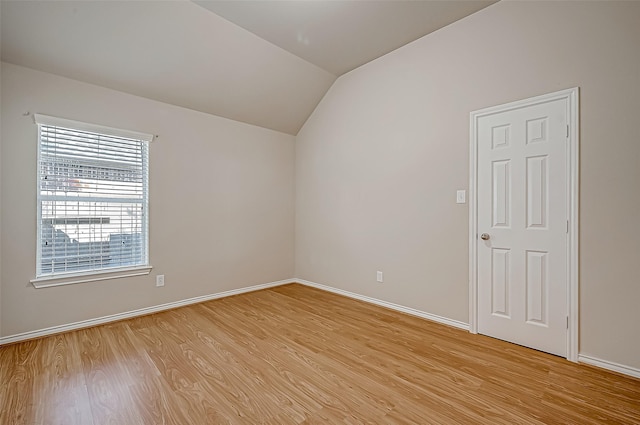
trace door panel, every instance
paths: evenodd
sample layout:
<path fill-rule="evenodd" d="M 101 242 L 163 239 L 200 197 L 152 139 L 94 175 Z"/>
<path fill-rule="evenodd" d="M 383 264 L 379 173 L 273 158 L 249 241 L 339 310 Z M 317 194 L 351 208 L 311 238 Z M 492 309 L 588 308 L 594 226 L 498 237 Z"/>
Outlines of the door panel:
<path fill-rule="evenodd" d="M 562 356 L 566 354 L 567 278 L 567 183 L 566 179 L 567 155 L 567 106 L 565 98 L 518 107 L 480 116 L 477 122 L 478 179 L 477 183 L 478 233 L 488 233 L 489 240 L 477 239 L 478 279 L 478 332 Z"/>
<path fill-rule="evenodd" d="M 511 269 L 509 260 L 510 250 L 506 249 L 492 248 L 492 285 L 491 289 L 492 295 L 492 306 L 491 311 L 493 315 L 501 316 L 506 318 L 510 318 L 509 300 L 509 286 Z"/>
<path fill-rule="evenodd" d="M 541 325 L 548 326 L 548 317 L 547 313 L 548 305 L 548 290 L 547 259 L 548 253 L 540 251 L 526 251 L 526 265 L 527 277 L 526 275 L 527 302 L 526 306 L 527 310 L 526 319 L 528 323 L 533 323 Z"/>
<path fill-rule="evenodd" d="M 548 190 L 547 183 L 548 179 L 547 170 L 547 160 L 547 155 L 527 158 L 526 168 L 527 176 L 527 228 L 532 228 L 545 229 L 548 221 Z"/>
<path fill-rule="evenodd" d="M 494 161 L 492 164 L 493 168 L 492 181 L 492 221 L 493 227 L 509 228 L 510 220 L 510 160 Z"/>

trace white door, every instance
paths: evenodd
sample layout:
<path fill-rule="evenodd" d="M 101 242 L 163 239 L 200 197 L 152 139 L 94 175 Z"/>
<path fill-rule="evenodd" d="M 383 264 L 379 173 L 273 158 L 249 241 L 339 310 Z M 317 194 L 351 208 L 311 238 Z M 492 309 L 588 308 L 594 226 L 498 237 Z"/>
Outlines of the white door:
<path fill-rule="evenodd" d="M 477 326 L 480 333 L 565 357 L 567 350 L 567 276 L 568 190 L 567 177 L 568 127 L 567 98 L 508 106 L 477 118 L 477 247 Z"/>

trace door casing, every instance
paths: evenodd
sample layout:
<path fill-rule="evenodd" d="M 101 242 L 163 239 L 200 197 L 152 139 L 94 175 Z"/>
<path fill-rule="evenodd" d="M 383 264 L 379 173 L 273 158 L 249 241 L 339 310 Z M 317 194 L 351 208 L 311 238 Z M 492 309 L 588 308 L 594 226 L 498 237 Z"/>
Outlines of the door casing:
<path fill-rule="evenodd" d="M 470 113 L 470 143 L 469 228 L 469 328 L 471 333 L 478 333 L 478 270 L 477 251 L 478 229 L 477 222 L 478 210 L 477 205 L 478 137 L 477 128 L 479 119 L 485 115 L 498 113 L 546 102 L 566 99 L 568 131 L 566 175 L 567 189 L 567 219 L 569 224 L 567 242 L 567 265 L 566 269 L 568 326 L 567 333 L 567 359 L 574 362 L 578 362 L 579 336 L 579 290 L 578 245 L 579 169 L 579 87 L 568 89 L 526 99 L 481 109 Z"/>

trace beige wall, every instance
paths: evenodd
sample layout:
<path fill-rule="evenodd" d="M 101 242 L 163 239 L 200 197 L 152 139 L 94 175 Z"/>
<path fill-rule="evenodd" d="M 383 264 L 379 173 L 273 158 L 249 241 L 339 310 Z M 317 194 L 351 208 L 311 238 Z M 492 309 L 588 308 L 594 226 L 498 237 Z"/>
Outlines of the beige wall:
<path fill-rule="evenodd" d="M 640 189 L 640 133 L 637 125 L 640 109 L 640 2 L 500 2 L 339 78 L 298 135 L 296 145 L 296 277 L 400 304 L 467 323 L 468 317 L 468 205 L 455 204 L 455 189 L 469 189 L 469 113 L 476 109 L 577 86 L 581 92 L 580 259 L 580 353 L 640 369 L 640 275 L 636 269 L 640 254 Z M 384 272 L 385 283 L 376 283 L 376 269 Z"/>
<path fill-rule="evenodd" d="M 581 354 L 640 368 L 640 308 L 640 280 L 634 266 L 640 255 L 640 227 L 635 219 L 640 208 L 640 134 L 635 124 L 640 114 L 640 3 L 584 2 L 501 2 L 339 78 L 300 133 L 295 145 L 291 136 L 7 64 L 2 64 L 1 154 L 0 337 L 291 277 L 294 273 L 294 198 L 295 202 L 295 276 L 396 303 L 455 320 L 468 322 L 468 205 L 455 204 L 455 190 L 468 187 L 468 123 L 471 110 L 575 86 L 581 87 L 581 187 L 580 258 Z M 24 111 L 35 112 L 158 134 L 151 148 L 151 262 L 155 268 L 149 276 L 35 290 L 28 282 L 35 270 L 36 127 Z M 166 274 L 166 287 L 154 288 L 154 275 Z M 376 269 L 385 272 L 385 283 L 375 283 Z"/>
<path fill-rule="evenodd" d="M 273 131 L 153 101 L 8 64 L 2 63 L 2 264 L 2 336 L 10 335 L 223 291 L 290 278 L 293 274 L 294 172 L 294 137 Z M 28 282 L 35 274 L 36 226 L 36 178 L 37 128 L 31 117 L 22 116 L 27 111 L 160 135 L 150 148 L 150 261 L 154 268 L 149 276 L 88 283 L 35 290 Z M 166 274 L 166 287 L 157 288 L 154 283 L 156 274 Z"/>

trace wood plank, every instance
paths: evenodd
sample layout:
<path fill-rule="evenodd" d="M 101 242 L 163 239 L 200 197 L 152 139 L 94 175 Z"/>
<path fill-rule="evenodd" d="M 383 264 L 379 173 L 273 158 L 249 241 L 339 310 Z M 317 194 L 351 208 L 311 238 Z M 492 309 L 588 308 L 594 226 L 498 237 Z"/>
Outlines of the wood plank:
<path fill-rule="evenodd" d="M 0 373 L 5 378 L 1 385 L 7 387 L 0 405 L 0 424 L 32 424 L 35 420 L 35 408 L 40 401 L 37 397 L 41 394 L 40 389 L 33 386 L 37 376 L 41 373 L 48 359 L 46 352 L 46 346 L 38 341 L 32 340 L 6 347 L 6 351 L 0 350 L 1 368 L 9 368 L 6 372 Z"/>
<path fill-rule="evenodd" d="M 135 425 L 144 423 L 139 414 L 139 409 L 134 404 L 128 387 L 135 383 L 127 372 L 128 363 L 120 363 L 114 353 L 122 348 L 110 340 L 104 326 L 77 331 L 78 342 L 80 347 L 80 364 L 76 366 L 84 373 L 94 425 L 109 424 L 130 424 Z"/>
<path fill-rule="evenodd" d="M 477 335 L 323 291 L 292 284 L 27 342 L 0 347 L 0 424 L 98 425 L 103 424 L 327 424 L 475 424 L 640 424 L 640 381 L 483 336 Z"/>
<path fill-rule="evenodd" d="M 80 364 L 79 344 L 75 333 L 58 334 L 41 341 L 44 349 L 42 372 L 38 374 L 34 383 L 34 399 L 39 401 L 36 405 L 34 423 L 57 425 L 80 423 L 92 425 L 93 421 L 84 374 L 75 369 L 74 365 Z"/>

